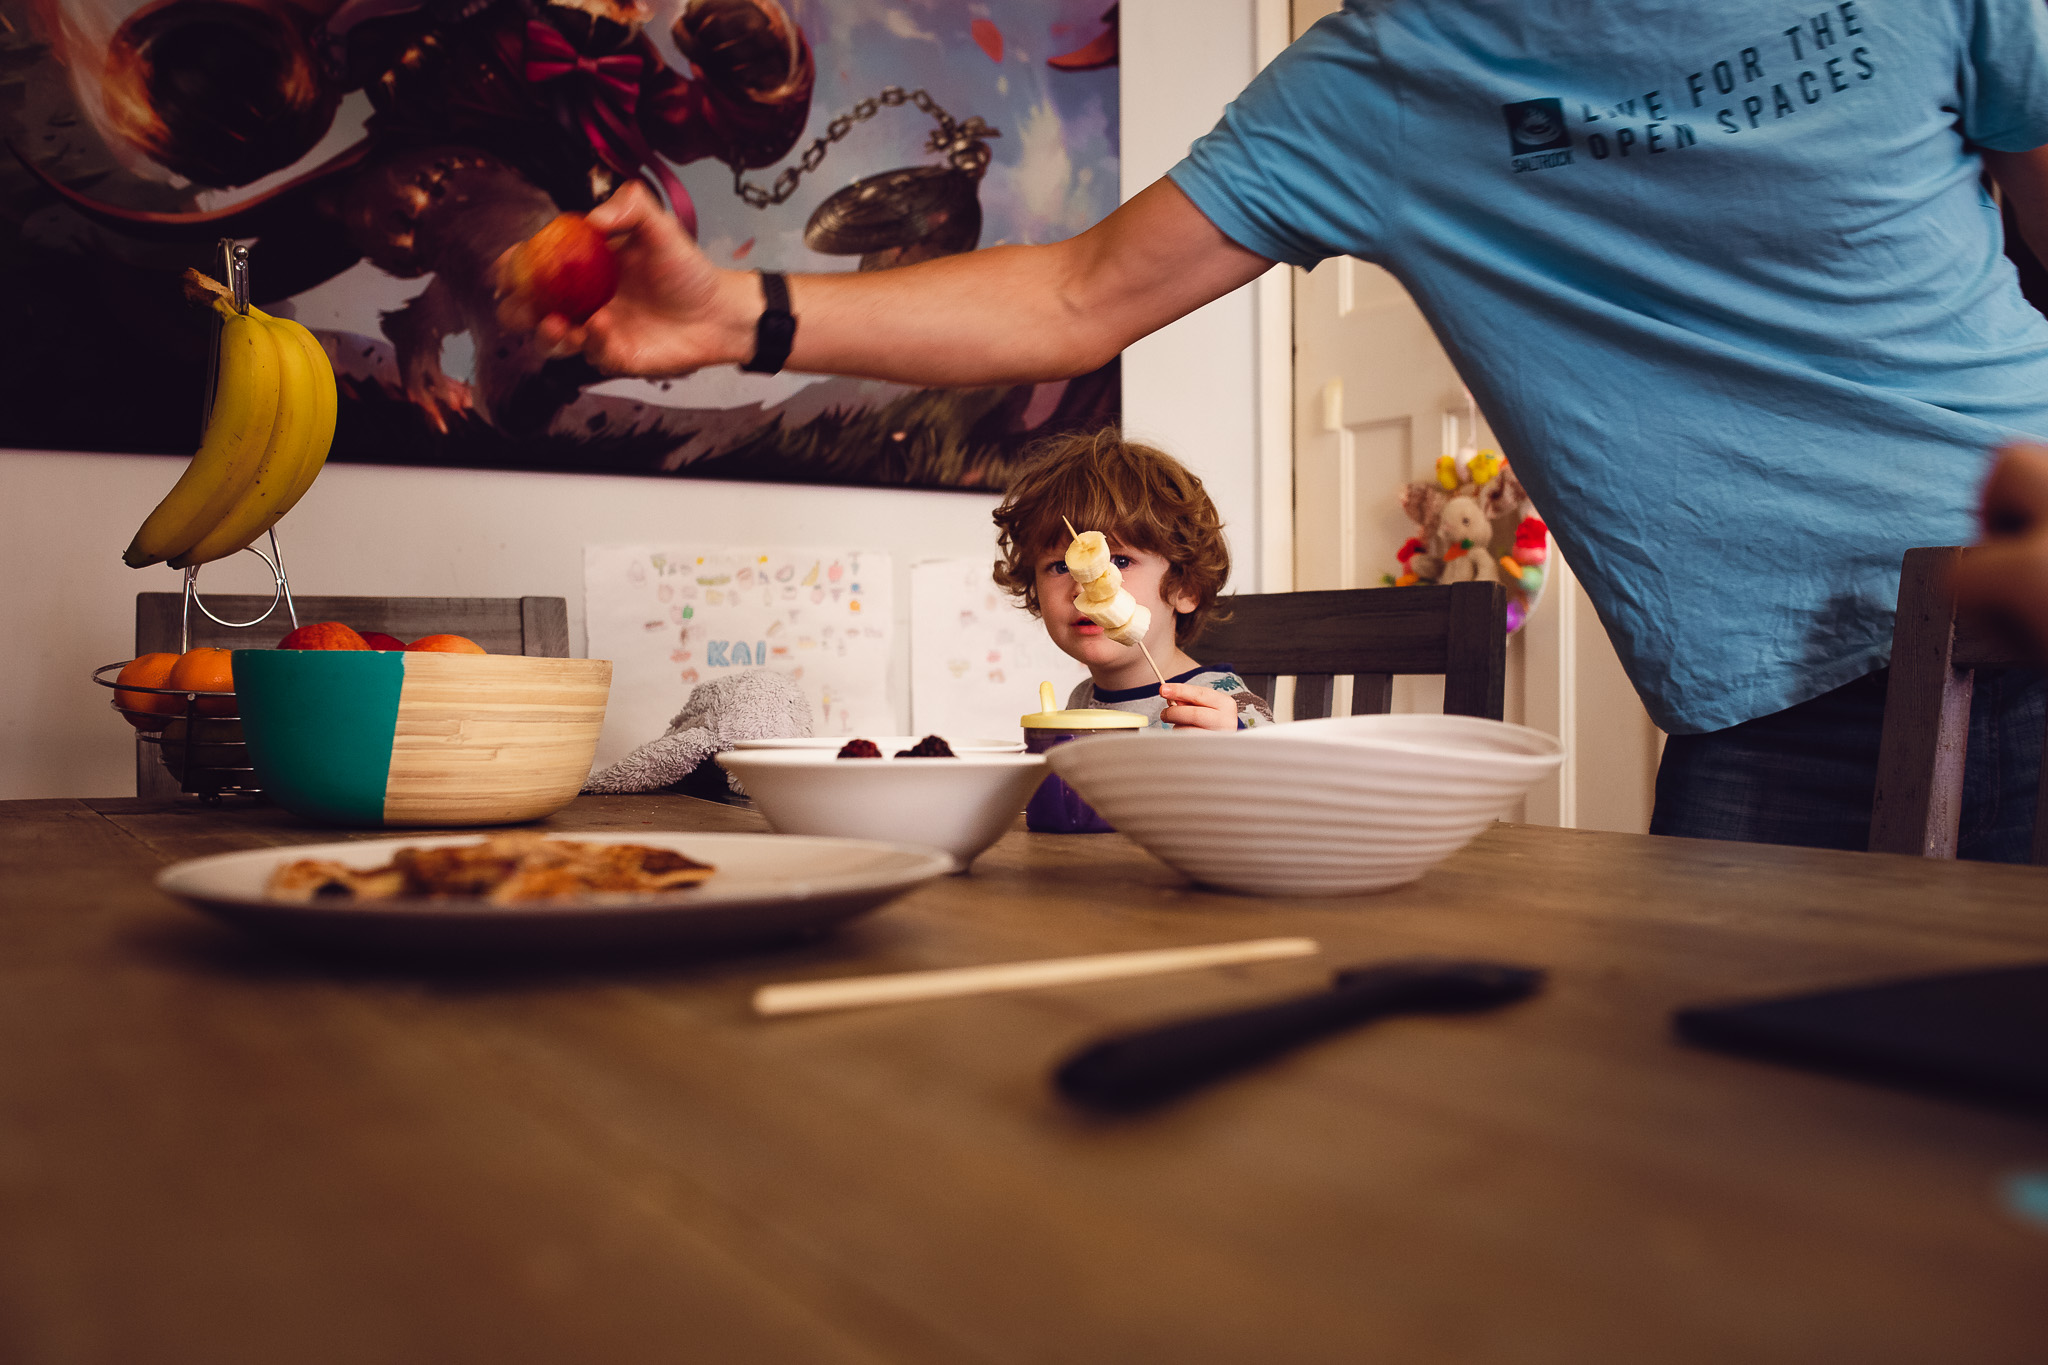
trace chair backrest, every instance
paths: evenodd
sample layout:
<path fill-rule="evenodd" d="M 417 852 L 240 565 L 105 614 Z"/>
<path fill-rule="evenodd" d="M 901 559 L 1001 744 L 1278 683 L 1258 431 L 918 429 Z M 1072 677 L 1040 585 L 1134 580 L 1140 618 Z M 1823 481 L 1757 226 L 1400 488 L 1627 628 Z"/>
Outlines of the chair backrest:
<path fill-rule="evenodd" d="M 1353 676 L 1351 714 L 1376 714 L 1390 711 L 1392 677 L 1403 674 L 1442 674 L 1445 679 L 1445 713 L 1502 719 L 1504 702 L 1507 594 L 1499 584 L 1475 583 L 1229 596 L 1220 601 L 1229 619 L 1213 621 L 1187 653 L 1201 662 L 1231 662 L 1252 690 L 1270 699 L 1276 676 L 1295 677 L 1293 719 L 1321 718 L 1332 713 L 1336 675 Z"/>
<path fill-rule="evenodd" d="M 361 631 L 380 631 L 405 640 L 431 633 L 464 635 L 491 653 L 565 658 L 569 652 L 566 599 L 558 597 L 505 597 L 499 598 L 295 596 L 296 617 L 300 622 L 341 621 Z M 140 593 L 136 602 L 136 651 L 178 651 L 183 597 L 178 593 Z M 239 629 L 223 626 L 196 610 L 192 613 L 192 647 L 260 647 L 276 643 L 291 627 L 281 608 L 259 628 Z M 249 620 L 263 612 L 271 599 L 266 595 L 210 595 L 205 602 L 214 613 L 230 620 Z"/>
<path fill-rule="evenodd" d="M 1869 850 L 1948 858 L 1956 857 L 1975 668 L 2033 664 L 2022 643 L 1992 623 L 1958 612 L 1949 584 L 1954 564 L 1966 550 L 1956 547 L 1908 549 L 1903 560 L 1869 842 Z M 2048 798 L 2037 802 L 2031 862 L 2048 864 Z M 2048 785 L 2048 762 L 2043 765 L 2043 781 Z"/>
<path fill-rule="evenodd" d="M 408 641 L 433 632 L 463 635 L 491 653 L 567 658 L 569 642 L 565 597 L 512 597 L 490 598 L 294 596 L 294 606 L 299 622 L 340 621 L 362 631 L 380 631 Z M 139 593 L 136 600 L 135 652 L 178 652 L 181 644 L 182 593 Z M 245 629 L 223 626 L 196 609 L 191 616 L 191 647 L 262 648 L 276 643 L 291 627 L 281 606 L 262 626 Z M 180 785 L 164 767 L 156 745 L 137 740 L 137 796 L 176 796 Z M 208 595 L 206 605 L 215 614 L 234 622 L 258 617 L 270 604 L 270 595 Z"/>

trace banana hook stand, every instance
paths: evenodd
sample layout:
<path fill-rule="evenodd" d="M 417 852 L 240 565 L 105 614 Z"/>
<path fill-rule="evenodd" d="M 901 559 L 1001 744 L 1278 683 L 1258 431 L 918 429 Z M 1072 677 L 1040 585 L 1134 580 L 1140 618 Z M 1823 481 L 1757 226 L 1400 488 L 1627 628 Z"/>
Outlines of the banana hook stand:
<path fill-rule="evenodd" d="M 219 625 L 236 629 L 251 628 L 269 619 L 282 603 L 294 630 L 299 625 L 274 528 L 268 532 L 269 554 L 252 545 L 245 549 L 264 561 L 271 573 L 274 584 L 273 600 L 262 613 L 245 622 L 228 621 L 214 614 L 199 596 L 196 583 L 200 565 L 193 565 L 183 570 L 183 598 L 180 633 L 180 653 L 192 648 L 191 623 L 194 608 Z M 249 247 L 230 238 L 221 238 L 217 244 L 222 281 L 231 289 L 234 309 L 246 316 L 249 310 Z M 211 344 L 208 348 L 208 372 L 201 417 L 202 434 L 211 413 L 218 377 L 220 317 L 210 314 Z"/>

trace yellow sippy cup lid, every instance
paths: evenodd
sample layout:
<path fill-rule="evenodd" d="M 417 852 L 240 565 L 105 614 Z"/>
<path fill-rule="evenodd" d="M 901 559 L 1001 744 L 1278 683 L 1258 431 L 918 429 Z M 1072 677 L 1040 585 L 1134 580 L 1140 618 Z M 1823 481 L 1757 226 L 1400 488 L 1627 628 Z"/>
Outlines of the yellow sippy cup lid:
<path fill-rule="evenodd" d="M 1025 729 L 1093 730 L 1142 729 L 1149 723 L 1146 717 L 1138 713 L 1100 708 L 1054 709 L 1054 686 L 1048 681 L 1042 681 L 1039 686 L 1040 711 L 1023 715 L 1019 721 Z"/>

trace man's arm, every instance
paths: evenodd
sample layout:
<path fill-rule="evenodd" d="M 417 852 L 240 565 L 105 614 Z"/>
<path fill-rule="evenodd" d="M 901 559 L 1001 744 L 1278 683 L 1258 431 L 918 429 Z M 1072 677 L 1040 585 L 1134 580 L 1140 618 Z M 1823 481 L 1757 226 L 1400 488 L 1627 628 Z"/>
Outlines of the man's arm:
<path fill-rule="evenodd" d="M 789 282 L 798 329 L 787 369 L 948 387 L 1019 383 L 1077 375 L 1101 366 L 1131 342 L 1262 275 L 1271 263 L 1227 239 L 1171 181 L 1158 181 L 1087 232 L 1050 245 L 998 247 L 885 271 L 795 276 Z M 632 183 L 588 216 L 613 241 L 621 262 L 620 294 L 579 330 L 557 316 L 538 320 L 507 314 L 508 323 L 530 325 L 559 347 L 582 350 L 597 368 L 610 374 L 662 377 L 751 358 L 763 297 L 756 274 L 715 269 L 644 188 Z"/>

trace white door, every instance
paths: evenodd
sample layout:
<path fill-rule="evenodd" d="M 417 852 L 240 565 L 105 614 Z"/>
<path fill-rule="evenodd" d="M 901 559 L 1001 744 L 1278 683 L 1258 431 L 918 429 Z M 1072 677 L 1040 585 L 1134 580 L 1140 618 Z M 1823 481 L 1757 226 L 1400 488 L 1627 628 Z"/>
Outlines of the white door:
<path fill-rule="evenodd" d="M 1399 493 L 1407 482 L 1432 476 L 1437 457 L 1466 445 L 1491 446 L 1491 434 L 1472 418 L 1462 382 L 1404 288 L 1383 269 L 1345 257 L 1294 274 L 1294 589 L 1369 588 L 1397 569 L 1396 551 L 1415 530 L 1400 510 Z M 1565 826 L 1642 832 L 1648 825 L 1661 738 L 1624 675 L 1586 596 L 1559 555 L 1552 553 L 1543 599 L 1509 646 L 1505 718 L 1556 734 L 1565 742 L 1568 758 L 1559 778 L 1529 796 L 1522 818 Z M 1441 708 L 1440 679 L 1397 680 L 1394 709 L 1425 712 Z M 1330 0 L 1292 0 L 1295 35 L 1338 6 Z"/>

